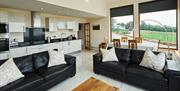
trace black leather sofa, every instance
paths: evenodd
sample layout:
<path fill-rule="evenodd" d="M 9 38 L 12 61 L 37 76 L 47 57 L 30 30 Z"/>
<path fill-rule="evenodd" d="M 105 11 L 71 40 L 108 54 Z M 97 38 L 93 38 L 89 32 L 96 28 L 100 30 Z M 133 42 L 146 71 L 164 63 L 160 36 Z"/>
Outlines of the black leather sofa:
<path fill-rule="evenodd" d="M 174 77 L 179 78 L 180 78 L 179 72 L 177 75 L 177 72 L 173 72 L 173 71 L 168 69 L 167 63 L 166 61 L 166 65 L 164 69 L 164 73 L 163 74 L 159 72 L 149 69 L 139 66 L 140 62 L 141 62 L 144 55 L 145 51 L 139 50 L 123 49 L 117 48 L 115 50 L 117 57 L 119 61 L 118 62 L 116 61 L 111 60 L 108 62 L 102 62 L 102 57 L 101 53 L 96 53 L 98 54 L 93 55 L 93 69 L 96 74 L 99 74 L 107 76 L 115 79 L 121 81 L 140 87 L 147 90 L 154 91 L 180 91 L 180 86 L 178 86 L 180 83 L 180 79 L 173 79 Z M 158 54 L 158 52 L 153 52 L 156 54 Z"/>
<path fill-rule="evenodd" d="M 21 78 L 11 83 L 0 88 L 0 91 L 45 91 L 53 86 L 70 77 L 72 77 L 75 75 L 76 71 L 76 58 L 72 56 L 66 55 L 65 56 L 65 60 L 67 63 L 68 64 L 57 65 L 59 66 L 48 67 L 47 68 L 49 56 L 48 52 L 42 52 L 40 53 L 34 54 L 22 57 L 16 58 L 14 58 L 14 61 L 17 66 L 20 70 L 25 76 L 24 78 Z M 2 65 L 5 61 L 6 60 L 0 60 L 0 65 Z"/>

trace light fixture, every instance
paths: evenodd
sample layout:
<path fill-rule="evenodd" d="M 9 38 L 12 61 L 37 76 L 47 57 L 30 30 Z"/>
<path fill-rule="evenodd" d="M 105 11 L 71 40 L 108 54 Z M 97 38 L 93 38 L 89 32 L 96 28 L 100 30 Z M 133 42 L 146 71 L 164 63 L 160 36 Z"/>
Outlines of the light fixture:
<path fill-rule="evenodd" d="M 84 0 L 88 3 L 90 1 L 88 0 Z"/>
<path fill-rule="evenodd" d="M 39 8 L 42 10 L 44 10 L 44 8 Z"/>

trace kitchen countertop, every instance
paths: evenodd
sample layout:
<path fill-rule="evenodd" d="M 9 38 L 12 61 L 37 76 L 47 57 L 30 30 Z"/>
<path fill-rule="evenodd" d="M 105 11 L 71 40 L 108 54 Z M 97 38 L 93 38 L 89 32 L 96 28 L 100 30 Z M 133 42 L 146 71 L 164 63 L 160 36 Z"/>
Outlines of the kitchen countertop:
<path fill-rule="evenodd" d="M 64 42 L 77 40 L 82 40 L 80 39 L 68 40 L 64 40 L 56 39 L 52 39 L 50 43 L 47 42 L 39 44 L 30 45 L 26 45 L 22 46 L 23 45 L 20 46 L 18 46 L 10 47 L 10 49 L 16 48 L 25 47 L 37 45 L 49 44 L 53 43 Z M 21 43 L 23 44 L 23 42 Z"/>

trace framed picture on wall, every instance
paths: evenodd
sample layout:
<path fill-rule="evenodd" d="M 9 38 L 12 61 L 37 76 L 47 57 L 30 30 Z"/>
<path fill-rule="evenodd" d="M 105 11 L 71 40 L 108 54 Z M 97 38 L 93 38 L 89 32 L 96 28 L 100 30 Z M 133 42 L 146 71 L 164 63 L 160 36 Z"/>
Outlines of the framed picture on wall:
<path fill-rule="evenodd" d="M 100 25 L 98 23 L 97 25 L 93 25 L 93 30 L 100 30 Z"/>

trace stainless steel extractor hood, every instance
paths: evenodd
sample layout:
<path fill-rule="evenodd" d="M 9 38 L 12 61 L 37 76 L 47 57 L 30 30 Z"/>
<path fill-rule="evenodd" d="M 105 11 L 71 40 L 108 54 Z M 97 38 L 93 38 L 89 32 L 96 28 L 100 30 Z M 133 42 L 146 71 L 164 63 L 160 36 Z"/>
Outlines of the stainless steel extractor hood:
<path fill-rule="evenodd" d="M 41 22 L 41 13 L 35 12 L 32 11 L 31 14 L 31 27 L 42 27 Z"/>

